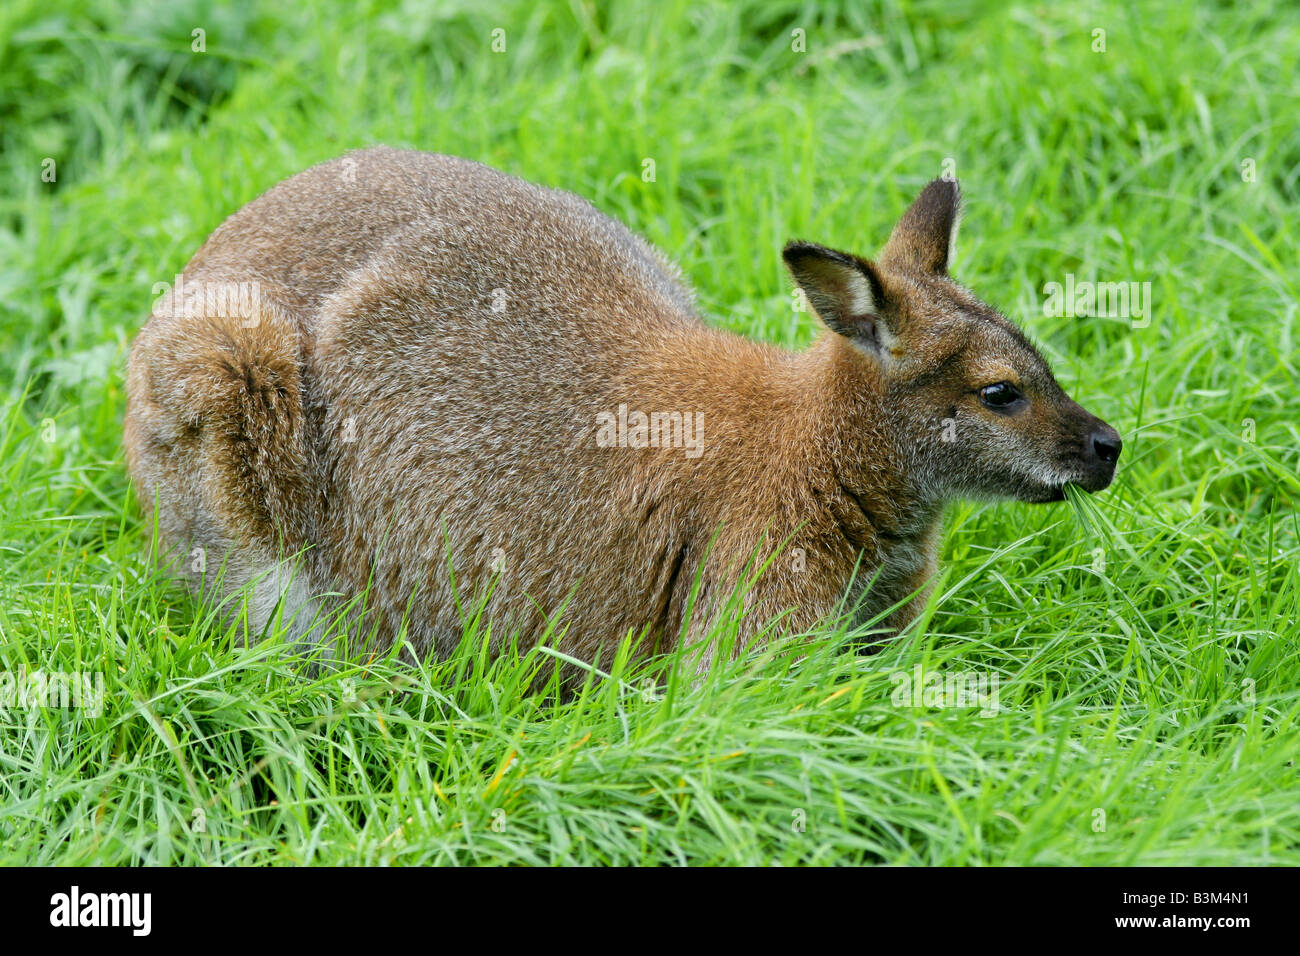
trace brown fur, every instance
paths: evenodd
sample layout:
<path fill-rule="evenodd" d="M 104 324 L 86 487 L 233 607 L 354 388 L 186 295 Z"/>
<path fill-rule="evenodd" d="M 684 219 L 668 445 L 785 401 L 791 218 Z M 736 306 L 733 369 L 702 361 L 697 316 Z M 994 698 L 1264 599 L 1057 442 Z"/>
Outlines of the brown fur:
<path fill-rule="evenodd" d="M 781 632 L 806 631 L 845 605 L 863 619 L 921 592 L 934 572 L 943 502 L 959 494 L 1055 501 L 1067 479 L 1095 490 L 1109 482 L 1115 462 L 1098 462 L 1094 435 L 1115 433 L 1065 397 L 1042 360 L 1012 325 L 945 275 L 957 213 L 956 184 L 932 182 L 902 220 L 876 264 L 804 242 L 788 245 L 785 260 L 830 331 L 803 353 L 792 353 L 713 329 L 699 320 L 677 271 L 647 244 L 572 194 L 544 189 L 461 159 L 376 147 L 312 168 L 248 204 L 217 229 L 184 270 L 185 288 L 256 281 L 257 307 L 235 316 L 187 315 L 180 293 L 161 299 L 131 351 L 125 436 L 130 472 L 142 501 L 156 505 L 161 537 L 196 585 L 224 569 L 219 594 L 252 584 L 251 619 L 263 629 L 279 603 L 299 636 L 314 638 L 312 620 L 368 590 L 366 627 L 387 644 L 405 633 L 418 653 L 454 648 L 476 598 L 484 597 L 497 645 L 513 633 L 528 647 L 555 621 L 567 654 L 606 661 L 625 634 L 645 634 L 660 651 L 709 632 L 749 562 L 773 560 L 750 589 L 740 637 L 748 643 L 777 615 Z M 680 448 L 600 447 L 596 416 L 622 404 L 634 410 L 702 413 L 703 454 L 691 458 Z M 1022 386 L 1028 406 L 1012 415 L 982 406 L 979 388 L 1004 379 Z M 912 620 L 918 600 L 888 616 L 894 630 Z M 848 590 L 856 566 L 872 588 Z M 688 624 L 687 602 L 698 577 L 699 593 Z M 195 548 L 205 555 L 205 572 L 192 571 Z"/>

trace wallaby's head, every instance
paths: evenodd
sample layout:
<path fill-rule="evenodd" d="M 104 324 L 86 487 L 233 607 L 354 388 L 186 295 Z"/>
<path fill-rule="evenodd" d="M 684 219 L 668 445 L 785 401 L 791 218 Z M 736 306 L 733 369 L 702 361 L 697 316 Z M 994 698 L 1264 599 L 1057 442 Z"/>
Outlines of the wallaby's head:
<path fill-rule="evenodd" d="M 918 489 L 934 501 L 956 497 L 1011 498 L 1033 502 L 1060 501 L 1069 482 L 1094 492 L 1110 485 L 1122 445 L 1118 432 L 1070 399 L 1059 386 L 1045 360 L 1009 320 L 952 280 L 947 272 L 959 217 L 959 191 L 956 181 L 936 180 L 927 185 L 896 226 L 875 262 L 799 240 L 786 245 L 783 256 L 795 280 L 826 327 L 850 343 L 852 360 L 866 366 L 867 375 L 856 376 L 872 394 L 858 396 L 884 423 Z"/>

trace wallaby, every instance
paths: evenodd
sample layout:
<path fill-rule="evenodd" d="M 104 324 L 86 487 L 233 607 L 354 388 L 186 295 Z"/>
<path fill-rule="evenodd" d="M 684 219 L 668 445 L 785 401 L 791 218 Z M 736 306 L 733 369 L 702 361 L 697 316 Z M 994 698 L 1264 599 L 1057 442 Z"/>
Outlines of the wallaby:
<path fill-rule="evenodd" d="M 704 324 L 678 271 L 650 245 L 573 194 L 540 187 L 462 158 L 374 147 L 321 164 L 283 182 L 224 221 L 158 302 L 130 352 L 125 440 L 130 471 L 140 501 L 156 511 L 160 539 L 196 587 L 220 580 L 221 594 L 248 593 L 249 625 L 259 631 L 279 619 L 297 639 L 314 641 L 334 608 L 383 645 L 405 639 L 416 653 L 450 653 L 473 612 L 491 622 L 492 652 L 513 638 L 524 649 L 545 638 L 581 661 L 609 660 L 628 634 L 645 654 L 696 642 L 705 669 L 724 614 L 739 648 L 807 631 L 841 613 L 896 633 L 918 614 L 934 572 L 944 503 L 957 497 L 1059 502 L 1068 482 L 1094 492 L 1110 484 L 1122 446 L 1118 432 L 1067 397 L 1040 355 L 1014 325 L 947 275 L 960 204 L 957 183 L 938 179 L 924 188 L 873 261 L 798 240 L 784 247 L 785 264 L 826 331 L 802 353 L 761 344 Z"/>

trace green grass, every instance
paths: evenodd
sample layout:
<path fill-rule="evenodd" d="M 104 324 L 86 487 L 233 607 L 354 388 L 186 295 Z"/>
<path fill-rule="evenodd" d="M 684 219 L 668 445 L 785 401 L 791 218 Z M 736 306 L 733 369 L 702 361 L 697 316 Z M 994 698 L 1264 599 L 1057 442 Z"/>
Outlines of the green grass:
<path fill-rule="evenodd" d="M 1300 23 L 1286 4 L 1017 5 L 990 11 L 983 2 L 547 4 L 295 4 L 253 16 L 208 4 L 17 0 L 0 11 L 0 670 L 102 674 L 103 713 L 12 706 L 0 716 L 0 863 L 537 863 L 1300 864 L 1300 632 L 1297 326 Z M 120 439 L 125 351 L 154 297 L 222 218 L 282 178 L 348 148 L 379 142 L 455 153 L 585 195 L 681 261 L 711 322 L 792 347 L 812 340 L 813 318 L 793 311 L 778 249 L 792 235 L 872 253 L 916 189 L 953 159 L 967 199 L 955 275 L 1027 327 L 1076 399 L 1120 428 L 1127 443 L 1117 483 L 1102 495 L 1053 506 L 956 504 L 948 515 L 941 586 L 918 625 L 874 657 L 840 653 L 843 634 L 822 634 L 802 661 L 780 652 L 720 665 L 695 689 L 670 667 L 665 687 L 621 663 L 565 704 L 526 688 L 555 662 L 542 651 L 481 665 L 479 624 L 456 659 L 412 667 L 390 657 L 315 675 L 275 640 L 247 648 L 142 560 L 150 530 L 128 492 Z M 1152 282 L 1152 320 L 1045 318 L 1043 285 L 1076 278 Z M 915 668 L 999 678 L 999 710 L 899 704 L 893 690 Z M 792 29 L 806 30 L 808 53 L 791 52 Z M 193 28 L 206 29 L 206 53 L 190 52 Z M 506 30 L 506 53 L 490 52 L 495 27 Z M 41 181 L 43 159 L 56 161 L 57 182 Z M 1094 28 L 1106 29 L 1106 52 L 1092 52 Z"/>

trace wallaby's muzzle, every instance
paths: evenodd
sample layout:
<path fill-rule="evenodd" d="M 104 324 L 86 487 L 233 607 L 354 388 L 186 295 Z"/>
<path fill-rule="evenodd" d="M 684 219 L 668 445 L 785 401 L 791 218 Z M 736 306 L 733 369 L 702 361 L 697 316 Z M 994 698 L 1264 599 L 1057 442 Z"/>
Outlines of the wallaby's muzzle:
<path fill-rule="evenodd" d="M 1085 477 L 1078 483 L 1087 491 L 1094 492 L 1106 489 L 1113 479 L 1123 443 L 1120 435 L 1114 428 L 1102 420 L 1094 418 L 1092 431 L 1086 443 L 1085 460 Z"/>

